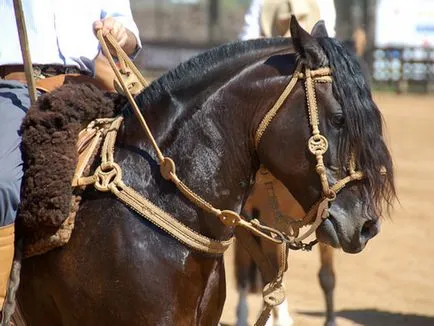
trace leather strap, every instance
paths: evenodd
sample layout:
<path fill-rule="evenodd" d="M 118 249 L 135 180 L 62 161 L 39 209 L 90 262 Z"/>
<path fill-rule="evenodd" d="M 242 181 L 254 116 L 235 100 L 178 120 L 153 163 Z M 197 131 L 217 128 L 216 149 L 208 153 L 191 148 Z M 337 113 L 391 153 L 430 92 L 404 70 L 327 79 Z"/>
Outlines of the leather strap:
<path fill-rule="evenodd" d="M 79 159 L 79 163 L 75 172 L 72 187 L 79 187 L 93 185 L 99 191 L 106 192 L 110 191 L 121 201 L 158 227 L 170 234 L 179 241 L 194 249 L 211 254 L 223 254 L 232 243 L 232 238 L 227 240 L 219 241 L 202 235 L 188 227 L 138 193 L 122 181 L 122 171 L 119 165 L 114 162 L 114 150 L 117 133 L 121 125 L 123 118 L 122 116 L 112 119 L 100 119 L 90 123 L 102 126 L 94 134 L 90 133 L 89 137 L 85 136 L 88 131 L 83 131 L 80 138 L 84 140 L 78 144 L 83 149 L 82 154 L 84 159 Z M 82 176 L 83 169 L 79 166 L 86 166 L 87 152 L 92 153 L 97 146 L 93 143 L 99 142 L 103 135 L 105 136 L 101 152 L 102 163 L 91 176 Z M 91 130 L 95 127 L 91 125 L 86 129 Z"/>
<path fill-rule="evenodd" d="M 8 284 L 9 279 L 14 255 L 14 241 L 15 237 L 14 224 L 11 225 L 0 227 L 0 311 L 2 310 L 3 306 L 6 296 Z"/>
<path fill-rule="evenodd" d="M 285 293 L 283 285 L 283 276 L 287 269 L 287 264 L 288 244 L 276 244 L 279 251 L 279 258 L 277 262 L 277 266 L 270 260 L 254 237 L 253 234 L 246 229 L 241 227 L 236 227 L 234 232 L 237 240 L 252 258 L 255 262 L 260 270 L 264 281 L 266 285 L 263 290 L 263 295 L 264 307 L 258 319 L 255 324 L 255 326 L 264 326 L 268 321 L 272 308 L 282 303 L 285 297 Z"/>
<path fill-rule="evenodd" d="M 271 282 L 277 273 L 277 268 L 272 262 L 265 254 L 251 232 L 244 228 L 240 227 L 236 227 L 234 231 L 235 236 L 237 241 L 241 244 L 243 248 L 252 258 L 258 266 L 259 268 L 265 283 Z"/>

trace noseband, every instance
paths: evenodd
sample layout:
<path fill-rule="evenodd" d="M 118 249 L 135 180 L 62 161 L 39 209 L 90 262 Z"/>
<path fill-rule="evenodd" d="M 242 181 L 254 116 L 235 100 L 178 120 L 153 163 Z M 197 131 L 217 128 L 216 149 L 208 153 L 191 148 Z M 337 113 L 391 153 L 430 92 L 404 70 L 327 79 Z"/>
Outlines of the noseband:
<path fill-rule="evenodd" d="M 304 67 L 304 74 L 302 71 L 303 65 L 299 63 L 289 83 L 284 90 L 273 106 L 267 113 L 259 125 L 255 135 L 255 148 L 257 149 L 264 133 L 267 129 L 269 125 L 279 111 L 299 80 L 304 80 L 307 107 L 312 136 L 308 140 L 307 146 L 309 150 L 316 158 L 317 163 L 315 169 L 320 178 L 322 189 L 322 193 L 321 197 L 311 208 L 303 219 L 293 226 L 297 229 L 292 231 L 297 236 L 291 240 L 292 244 L 298 246 L 303 246 L 302 241 L 315 231 L 324 219 L 328 218 L 328 204 L 336 198 L 336 194 L 348 183 L 355 180 L 361 180 L 363 177 L 363 172 L 355 170 L 355 164 L 354 155 L 351 156 L 348 168 L 349 174 L 332 185 L 330 183 L 327 177 L 323 156 L 328 149 L 328 139 L 320 133 L 319 126 L 319 117 L 315 89 L 315 83 L 332 83 L 331 68 L 325 67 L 314 70 Z M 312 222 L 311 226 L 302 236 L 298 236 L 298 229 L 302 226 Z M 316 219 L 312 220 L 316 211 Z"/>

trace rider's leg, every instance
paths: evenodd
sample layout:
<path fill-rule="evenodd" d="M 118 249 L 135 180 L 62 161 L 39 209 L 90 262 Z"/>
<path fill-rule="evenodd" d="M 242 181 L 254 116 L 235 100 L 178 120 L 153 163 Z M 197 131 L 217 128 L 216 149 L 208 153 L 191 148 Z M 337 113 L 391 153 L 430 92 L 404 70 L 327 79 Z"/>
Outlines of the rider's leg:
<path fill-rule="evenodd" d="M 19 131 L 22 120 L 30 104 L 28 95 L 27 88 L 19 82 L 0 80 L 0 184 L 0 311 L 2 310 L 7 288 L 14 252 L 14 224 L 20 200 L 20 189 L 23 172 L 23 165 L 20 147 L 21 139 Z"/>
<path fill-rule="evenodd" d="M 12 265 L 13 258 L 14 252 L 14 224 L 11 224 L 7 226 L 0 227 L 0 309 L 1 313 L 6 296 L 9 277 Z"/>

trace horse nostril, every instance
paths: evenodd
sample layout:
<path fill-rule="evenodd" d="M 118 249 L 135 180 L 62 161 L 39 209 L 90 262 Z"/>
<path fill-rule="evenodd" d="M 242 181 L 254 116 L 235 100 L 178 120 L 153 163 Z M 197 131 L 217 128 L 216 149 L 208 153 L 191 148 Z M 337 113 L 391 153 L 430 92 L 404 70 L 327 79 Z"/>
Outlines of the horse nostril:
<path fill-rule="evenodd" d="M 377 222 L 375 221 L 369 220 L 371 221 L 366 221 L 363 225 L 360 234 L 362 239 L 363 238 L 364 240 L 368 240 L 374 237 L 379 231 L 379 227 Z"/>

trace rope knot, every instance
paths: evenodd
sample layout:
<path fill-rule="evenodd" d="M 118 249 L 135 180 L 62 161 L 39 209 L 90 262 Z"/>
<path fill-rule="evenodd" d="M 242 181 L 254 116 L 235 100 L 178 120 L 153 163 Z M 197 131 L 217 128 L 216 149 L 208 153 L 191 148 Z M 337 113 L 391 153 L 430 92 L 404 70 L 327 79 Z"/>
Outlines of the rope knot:
<path fill-rule="evenodd" d="M 223 210 L 219 216 L 221 222 L 227 226 L 233 227 L 239 224 L 241 218 L 238 214 L 233 211 L 227 210 Z"/>
<path fill-rule="evenodd" d="M 160 172 L 164 179 L 168 180 L 172 180 L 174 175 L 176 175 L 176 167 L 174 162 L 171 158 L 167 157 L 164 157 L 163 161 L 160 162 Z"/>
<path fill-rule="evenodd" d="M 108 173 L 115 169 L 117 164 L 111 161 L 105 161 L 107 162 L 102 162 L 100 166 L 102 172 Z"/>
<path fill-rule="evenodd" d="M 122 171 L 120 167 L 117 163 L 113 162 L 105 162 L 100 165 L 96 170 L 94 176 L 95 174 L 96 180 L 94 186 L 96 189 L 102 192 L 106 192 L 111 190 L 111 187 L 115 186 L 119 182 L 121 181 L 122 177 Z"/>
<path fill-rule="evenodd" d="M 278 305 L 282 303 L 284 301 L 285 297 L 285 291 L 281 281 L 276 281 L 278 282 L 273 282 L 269 283 L 264 287 L 263 292 L 263 296 L 264 302 L 273 307 Z"/>
<path fill-rule="evenodd" d="M 329 189 L 328 193 L 326 195 L 326 199 L 327 197 L 328 201 L 333 201 L 335 200 L 337 195 L 335 191 L 333 189 Z"/>

